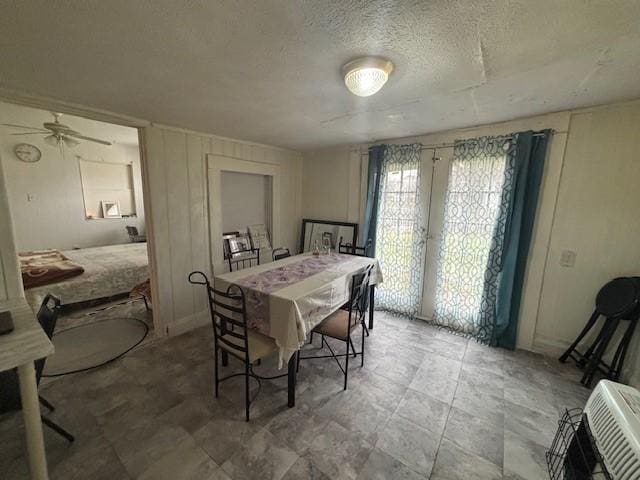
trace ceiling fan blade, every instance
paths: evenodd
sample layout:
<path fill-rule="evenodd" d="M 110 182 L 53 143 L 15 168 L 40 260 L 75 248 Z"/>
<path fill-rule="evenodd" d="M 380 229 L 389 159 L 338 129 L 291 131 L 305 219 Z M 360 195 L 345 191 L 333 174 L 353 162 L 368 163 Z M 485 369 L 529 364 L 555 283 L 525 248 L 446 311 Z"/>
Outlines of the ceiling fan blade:
<path fill-rule="evenodd" d="M 94 138 L 88 137 L 81 135 L 78 134 L 74 132 L 75 133 L 65 133 L 65 135 L 71 136 L 77 138 L 105 145 L 110 146 L 113 144 L 110 142 Z"/>
<path fill-rule="evenodd" d="M 5 126 L 11 127 L 18 128 L 33 130 L 42 130 L 38 127 L 32 127 L 20 125 L 12 124 L 0 123 L 0 125 Z"/>
<path fill-rule="evenodd" d="M 31 132 L 13 133 L 9 135 L 29 135 L 44 134 L 48 134 L 51 132 L 47 131 L 33 131 L 35 132 Z"/>

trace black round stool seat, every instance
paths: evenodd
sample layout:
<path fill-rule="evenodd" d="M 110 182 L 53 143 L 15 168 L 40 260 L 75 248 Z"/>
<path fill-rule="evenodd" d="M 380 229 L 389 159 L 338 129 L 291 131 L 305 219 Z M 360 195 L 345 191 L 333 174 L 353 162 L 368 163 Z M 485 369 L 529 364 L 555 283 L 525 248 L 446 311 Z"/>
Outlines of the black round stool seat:
<path fill-rule="evenodd" d="M 637 308 L 640 302 L 640 285 L 637 277 L 621 277 L 613 280 L 604 285 L 597 294 L 596 301 L 596 308 L 598 312 L 608 318 L 620 318 L 630 313 Z"/>
<path fill-rule="evenodd" d="M 612 280 L 601 288 L 596 297 L 596 308 L 582 331 L 571 345 L 559 359 L 563 363 L 569 358 L 574 359 L 578 366 L 586 370 L 580 382 L 589 387 L 597 371 L 601 373 L 611 380 L 616 381 L 620 378 L 625 358 L 640 316 L 640 277 L 620 277 Z M 607 363 L 603 359 L 609 344 L 614 337 L 616 331 L 621 321 L 626 321 L 627 327 L 619 342 L 611 361 Z M 595 339 L 584 353 L 578 351 L 577 346 L 594 326 L 601 315 L 604 321 Z"/>

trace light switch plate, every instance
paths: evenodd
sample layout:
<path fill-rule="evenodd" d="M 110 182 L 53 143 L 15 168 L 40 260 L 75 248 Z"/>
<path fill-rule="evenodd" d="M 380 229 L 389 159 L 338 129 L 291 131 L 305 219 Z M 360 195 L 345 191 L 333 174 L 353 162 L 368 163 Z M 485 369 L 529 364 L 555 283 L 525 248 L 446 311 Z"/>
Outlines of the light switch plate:
<path fill-rule="evenodd" d="M 565 250 L 561 252 L 560 263 L 561 266 L 570 268 L 575 266 L 576 258 L 576 252 L 569 250 Z"/>

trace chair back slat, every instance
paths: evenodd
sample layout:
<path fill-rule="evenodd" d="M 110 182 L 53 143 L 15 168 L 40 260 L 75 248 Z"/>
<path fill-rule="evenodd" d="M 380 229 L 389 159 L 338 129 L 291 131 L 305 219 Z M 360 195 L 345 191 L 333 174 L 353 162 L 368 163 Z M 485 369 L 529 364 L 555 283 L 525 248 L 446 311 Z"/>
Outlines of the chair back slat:
<path fill-rule="evenodd" d="M 242 328 L 244 328 L 245 322 L 242 320 L 229 316 L 226 315 L 222 313 L 218 310 L 217 309 L 215 315 L 218 320 L 222 322 L 226 322 L 232 325 Z"/>
<path fill-rule="evenodd" d="M 250 256 L 243 256 L 244 252 L 234 258 L 234 253 L 228 259 L 229 270 L 230 272 L 252 267 L 255 266 L 260 265 L 259 250 L 258 248 L 251 250 Z"/>
<path fill-rule="evenodd" d="M 352 278 L 350 301 L 349 305 L 351 310 L 355 311 L 358 316 L 362 318 L 364 316 L 368 306 L 369 297 L 370 279 L 373 265 L 368 265 L 364 271 L 354 275 Z"/>
<path fill-rule="evenodd" d="M 272 257 L 273 261 L 276 261 L 281 259 L 286 258 L 291 256 L 289 249 L 281 247 L 282 248 L 277 248 L 272 251 Z"/>
<path fill-rule="evenodd" d="M 243 313 L 243 311 L 242 307 L 236 306 L 232 304 L 227 304 L 220 300 L 215 298 L 215 295 L 212 300 L 214 304 L 224 310 L 227 310 L 231 312 L 239 313 Z M 215 289 L 214 292 L 215 294 Z"/>
<path fill-rule="evenodd" d="M 235 350 L 245 353 L 248 351 L 247 346 L 243 346 L 242 342 L 239 344 L 229 340 L 229 335 L 239 338 L 244 338 L 230 331 L 224 336 L 218 337 L 218 342 L 223 343 L 229 347 Z"/>
<path fill-rule="evenodd" d="M 341 236 L 340 241 L 338 248 L 339 253 L 347 254 L 357 256 L 370 257 L 371 250 L 372 244 L 372 240 L 368 239 L 364 246 L 360 246 L 349 243 L 342 244 L 342 238 Z"/>

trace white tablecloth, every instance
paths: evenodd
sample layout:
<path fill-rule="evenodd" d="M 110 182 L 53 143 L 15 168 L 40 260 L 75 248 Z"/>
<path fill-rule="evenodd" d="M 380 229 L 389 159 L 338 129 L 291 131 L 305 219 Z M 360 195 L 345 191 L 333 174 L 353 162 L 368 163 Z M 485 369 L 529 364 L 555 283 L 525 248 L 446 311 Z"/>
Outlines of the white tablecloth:
<path fill-rule="evenodd" d="M 351 277 L 373 263 L 371 285 L 382 284 L 382 274 L 377 259 L 333 253 L 314 257 L 309 252 L 277 261 L 238 271 L 218 275 L 214 276 L 215 288 L 219 290 L 226 290 L 230 284 L 237 284 L 242 288 L 247 300 L 247 319 L 249 327 L 275 339 L 279 349 L 279 366 L 282 367 L 303 343 L 308 332 L 325 318 L 343 305 L 349 298 Z"/>

